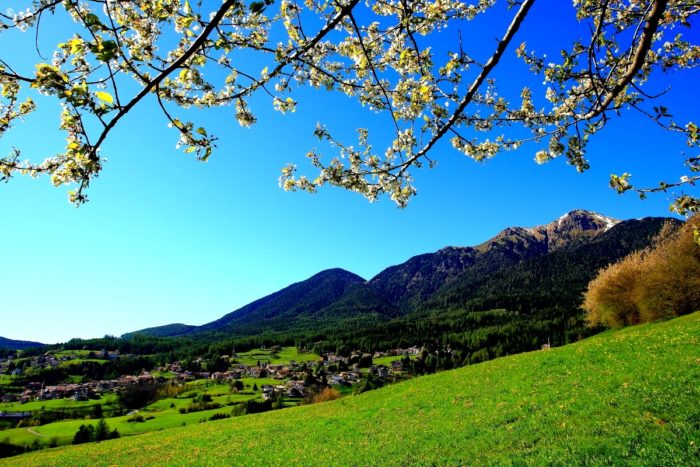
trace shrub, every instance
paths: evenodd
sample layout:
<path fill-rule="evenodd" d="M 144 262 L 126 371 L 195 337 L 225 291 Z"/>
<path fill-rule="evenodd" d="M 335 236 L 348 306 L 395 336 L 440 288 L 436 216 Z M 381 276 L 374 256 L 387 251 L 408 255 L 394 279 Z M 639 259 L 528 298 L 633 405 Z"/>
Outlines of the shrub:
<path fill-rule="evenodd" d="M 644 270 L 643 257 L 643 252 L 635 252 L 619 261 L 599 271 L 598 275 L 589 284 L 584 299 L 583 308 L 586 312 L 586 319 L 590 326 L 601 325 L 616 327 L 638 323 L 640 318 L 639 308 L 637 302 L 638 281 Z"/>
<path fill-rule="evenodd" d="M 639 305 L 642 321 L 646 322 L 662 318 L 686 314 L 700 308 L 700 248 L 694 239 L 694 229 L 700 226 L 700 219 L 693 218 L 683 229 L 664 238 L 660 245 L 646 256 L 647 270 L 640 279 L 639 288 Z"/>
<path fill-rule="evenodd" d="M 214 402 L 196 402 L 191 404 L 186 407 L 182 407 L 178 410 L 182 414 L 195 412 L 207 410 L 217 409 L 222 407 L 221 403 Z"/>
<path fill-rule="evenodd" d="M 73 439 L 72 444 L 81 444 L 90 442 L 94 440 L 94 427 L 91 425 L 81 425 L 78 430 L 75 434 Z"/>
<path fill-rule="evenodd" d="M 244 403 L 239 403 L 232 408 L 231 412 L 231 416 L 235 417 L 245 415 L 246 413 L 246 404 Z"/>
<path fill-rule="evenodd" d="M 91 442 L 98 442 L 111 439 L 115 439 L 121 437 L 117 429 L 110 431 L 108 425 L 103 418 L 100 420 L 96 426 L 88 425 L 81 425 L 73 438 L 73 444 L 81 444 Z"/>
<path fill-rule="evenodd" d="M 697 230 L 700 226 L 700 218 L 697 214 L 680 229 L 674 229 L 669 223 L 665 226 L 655 240 L 654 245 L 649 249 L 631 254 L 620 261 L 601 270 L 596 278 L 590 282 L 584 297 L 583 307 L 588 324 L 592 326 L 600 325 L 615 327 L 652 321 L 663 318 L 681 315 L 700 309 L 700 246 L 696 240 Z"/>
<path fill-rule="evenodd" d="M 154 383 L 141 383 L 137 384 L 133 384 L 123 388 L 117 393 L 119 404 L 128 409 L 139 409 L 147 405 L 156 400 L 160 389 L 158 385 Z"/>
<path fill-rule="evenodd" d="M 0 442 L 0 458 L 10 457 L 21 454 L 25 452 L 25 447 L 16 445 L 10 443 L 7 439 Z"/>
<path fill-rule="evenodd" d="M 311 403 L 320 403 L 334 400 L 340 398 L 340 393 L 336 389 L 330 388 L 325 388 L 319 393 L 313 396 Z"/>
<path fill-rule="evenodd" d="M 144 418 L 142 415 L 138 414 L 132 414 L 132 415 L 128 417 L 126 421 L 130 423 L 141 423 L 145 422 Z"/>
<path fill-rule="evenodd" d="M 215 413 L 217 414 L 213 414 L 209 419 L 211 421 L 226 419 L 231 417 L 232 416 L 224 413 Z"/>

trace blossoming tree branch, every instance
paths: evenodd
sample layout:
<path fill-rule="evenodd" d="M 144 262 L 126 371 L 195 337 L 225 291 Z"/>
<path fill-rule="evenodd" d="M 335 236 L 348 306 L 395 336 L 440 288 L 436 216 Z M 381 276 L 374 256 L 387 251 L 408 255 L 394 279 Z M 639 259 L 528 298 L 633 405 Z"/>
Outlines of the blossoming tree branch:
<path fill-rule="evenodd" d="M 681 135 L 693 149 L 699 147 L 700 133 L 694 122 L 676 122 L 662 103 L 663 96 L 645 86 L 652 75 L 698 66 L 700 49 L 689 34 L 700 10 L 700 2 L 688 0 L 573 0 L 574 12 L 589 32 L 574 43 L 562 44 L 561 58 L 552 63 L 528 48 L 527 37 L 519 37 L 519 30 L 532 14 L 534 0 L 508 1 L 508 22 L 491 43 L 486 60 L 477 60 L 457 33 L 448 51 L 435 52 L 429 40 L 449 26 L 455 31 L 466 30 L 475 18 L 496 13 L 497 0 L 382 0 L 362 2 L 358 0 L 251 0 L 34 0 L 27 9 L 27 1 L 9 0 L 0 14 L 0 34 L 14 29 L 24 31 L 27 42 L 36 40 L 47 14 L 66 22 L 71 33 L 56 45 L 52 59 L 37 63 L 31 74 L 17 69 L 4 52 L 0 52 L 0 136 L 37 108 L 32 93 L 50 96 L 61 102 L 60 125 L 67 141 L 60 153 L 49 157 L 22 154 L 20 147 L 0 159 L 0 179 L 7 180 L 16 174 L 49 175 L 54 185 L 70 185 L 70 200 L 78 205 L 86 200 L 87 188 L 104 167 L 101 147 L 117 124 L 146 98 L 158 102 L 164 121 L 179 134 L 179 147 L 206 162 L 218 140 L 203 127 L 182 118 L 188 107 L 233 106 L 239 124 L 246 127 L 256 123 L 255 109 L 248 103 L 254 94 L 266 94 L 280 113 L 293 112 L 297 104 L 294 92 L 303 86 L 347 94 L 374 111 L 384 114 L 393 138 L 388 147 L 374 148 L 368 129 L 357 128 L 358 141 L 340 141 L 321 123 L 314 134 L 335 152 L 327 156 L 314 150 L 306 154 L 315 172 L 301 176 L 295 163 L 283 168 L 279 183 L 287 190 L 314 191 L 324 183 L 355 191 L 372 200 L 385 195 L 404 207 L 416 192 L 410 173 L 424 165 L 433 166 L 431 151 L 440 140 L 448 140 L 456 150 L 479 161 L 513 149 L 530 150 L 539 164 L 562 156 L 579 171 L 587 170 L 586 144 L 614 118 L 625 112 L 640 112 L 656 124 Z M 543 83 L 541 88 L 523 87 L 515 102 L 498 95 L 494 73 L 505 54 L 516 54 Z M 700 177 L 700 157 L 688 157 L 678 179 L 646 188 L 633 185 L 629 174 L 611 175 L 611 186 L 619 192 L 635 191 L 640 195 L 694 184 Z M 676 194 L 674 209 L 683 215 L 700 210 L 696 196 Z M 256 70 L 242 56 L 253 53 L 269 66 Z"/>

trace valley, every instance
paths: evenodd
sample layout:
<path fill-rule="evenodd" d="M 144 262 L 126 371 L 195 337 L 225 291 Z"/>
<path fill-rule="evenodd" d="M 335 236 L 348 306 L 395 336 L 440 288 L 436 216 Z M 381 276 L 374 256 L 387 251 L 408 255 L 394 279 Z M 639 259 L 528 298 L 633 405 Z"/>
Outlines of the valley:
<path fill-rule="evenodd" d="M 280 408 L 290 417 L 315 411 L 316 404 L 351 408 L 357 399 L 380 404 L 377 394 L 401 393 L 405 387 L 422 388 L 429 374 L 439 379 L 456 371 L 473 371 L 487 382 L 485 362 L 534 351 L 590 345 L 605 328 L 589 326 L 580 307 L 584 290 L 600 269 L 634 252 L 649 248 L 661 230 L 678 231 L 681 222 L 661 217 L 619 221 L 588 211 L 575 210 L 546 225 L 533 228 L 509 227 L 485 243 L 472 247 L 446 247 L 434 253 L 416 256 L 367 280 L 340 268 L 323 271 L 201 326 L 174 324 L 95 339 L 74 339 L 57 345 L 32 347 L 24 344 L 0 350 L 0 447 L 2 456 L 113 438 L 145 438 L 163 430 L 174 433 L 234 418 L 237 422 L 262 417 L 277 421 Z M 421 401 L 421 407 L 431 413 L 443 406 Z M 418 401 L 427 396 L 423 388 L 414 394 Z M 459 392 L 463 383 L 450 382 L 455 392 Z"/>
<path fill-rule="evenodd" d="M 696 465 L 700 457 L 700 409 L 698 405 L 700 373 L 700 315 L 696 313 L 681 318 L 608 332 L 561 348 L 527 353 L 407 381 L 357 396 L 319 404 L 184 427 L 94 444 L 48 450 L 0 461 L 0 465 L 26 466 L 61 465 L 166 464 L 170 465 L 307 464 L 345 465 L 349 459 L 358 464 L 405 465 L 446 464 L 554 464 L 561 465 L 606 464 L 664 465 L 671 459 L 679 465 Z"/>

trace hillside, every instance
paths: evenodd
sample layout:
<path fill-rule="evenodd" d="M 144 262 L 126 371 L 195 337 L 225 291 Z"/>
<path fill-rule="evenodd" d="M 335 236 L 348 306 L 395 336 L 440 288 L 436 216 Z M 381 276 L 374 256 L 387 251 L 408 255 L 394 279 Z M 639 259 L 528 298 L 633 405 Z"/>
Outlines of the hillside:
<path fill-rule="evenodd" d="M 553 252 L 565 250 L 594 241 L 620 222 L 592 212 L 583 210 L 573 210 L 550 223 L 532 228 L 508 227 L 489 240 L 475 247 L 447 247 L 436 252 L 416 256 L 401 264 L 387 268 L 369 281 L 369 285 L 390 302 L 394 303 L 406 313 L 419 308 L 446 288 L 453 287 L 464 280 L 481 279 L 499 271 L 510 268 L 522 262 L 545 256 Z"/>
<path fill-rule="evenodd" d="M 510 266 L 500 268 L 489 274 L 464 274 L 438 291 L 421 307 L 429 310 L 462 308 L 468 310 L 485 310 L 493 308 L 503 308 L 528 313 L 555 306 L 575 311 L 580 304 L 582 293 L 600 268 L 617 261 L 633 251 L 645 248 L 650 244 L 665 222 L 672 222 L 680 226 L 680 221 L 664 218 L 645 218 L 638 220 L 629 220 L 617 223 L 589 238 L 581 239 L 564 248 L 560 240 L 555 242 L 558 246 L 547 254 L 528 258 Z M 548 241 L 553 241 L 550 234 Z"/>
<path fill-rule="evenodd" d="M 175 429 L 95 444 L 53 449 L 4 460 L 0 465 L 27 466 L 48 465 L 277 465 L 289 463 L 311 465 L 537 464 L 575 465 L 588 464 L 693 465 L 700 463 L 700 356 L 700 312 L 669 321 L 608 332 L 569 346 L 514 356 L 417 379 L 337 401 Z"/>
<path fill-rule="evenodd" d="M 160 337 L 198 334 L 209 335 L 213 333 L 224 333 L 228 335 L 247 335 L 259 333 L 268 330 L 284 329 L 289 326 L 290 320 L 298 320 L 313 319 L 323 313 L 323 309 L 337 301 L 354 285 L 364 283 L 364 279 L 350 272 L 340 269 L 331 269 L 320 272 L 308 279 L 291 285 L 281 290 L 255 301 L 212 322 L 201 326 L 192 326 L 177 324 L 146 329 L 125 335 L 126 337 L 137 333 Z"/>
<path fill-rule="evenodd" d="M 316 342 L 339 332 L 355 332 L 359 325 L 367 331 L 372 325 L 381 327 L 393 320 L 419 312 L 421 320 L 428 313 L 447 310 L 485 310 L 500 308 L 531 314 L 544 309 L 567 309 L 568 317 L 557 312 L 556 321 L 578 320 L 578 308 L 581 294 L 598 269 L 638 249 L 646 247 L 667 219 L 659 218 L 619 221 L 586 210 L 574 210 L 547 224 L 531 228 L 510 227 L 483 243 L 473 247 L 447 247 L 435 252 L 415 256 L 400 264 L 386 268 L 369 281 L 342 269 L 327 270 L 253 302 L 201 327 L 176 324 L 147 329 L 124 335 L 128 337 L 138 333 L 159 337 L 188 336 L 209 340 L 213 339 L 268 335 L 274 340 L 282 336 L 292 342 L 297 339 Z M 543 336 L 566 340 L 560 331 L 542 331 Z M 570 329 L 571 335 L 580 335 L 580 329 Z M 383 334 L 383 329 L 373 330 L 371 334 Z"/>
<path fill-rule="evenodd" d="M 41 347 L 45 346 L 45 344 L 29 341 L 16 340 L 0 337 L 0 349 L 19 350 L 30 348 Z"/>

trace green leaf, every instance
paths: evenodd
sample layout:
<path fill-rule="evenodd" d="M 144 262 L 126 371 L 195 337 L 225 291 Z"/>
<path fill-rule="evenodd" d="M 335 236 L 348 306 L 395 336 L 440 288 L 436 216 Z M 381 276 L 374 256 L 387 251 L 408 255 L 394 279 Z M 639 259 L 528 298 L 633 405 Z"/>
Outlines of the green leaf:
<path fill-rule="evenodd" d="M 95 94 L 97 98 L 107 103 L 108 104 L 112 104 L 114 101 L 112 95 L 106 92 L 100 91 L 96 91 Z"/>

